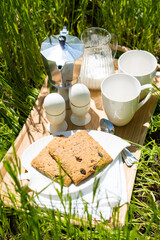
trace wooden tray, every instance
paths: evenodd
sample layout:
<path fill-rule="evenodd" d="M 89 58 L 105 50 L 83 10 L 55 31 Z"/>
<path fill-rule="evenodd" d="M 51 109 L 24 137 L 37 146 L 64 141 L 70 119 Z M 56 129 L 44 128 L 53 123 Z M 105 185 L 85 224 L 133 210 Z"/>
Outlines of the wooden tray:
<path fill-rule="evenodd" d="M 35 141 L 49 134 L 46 129 L 47 121 L 44 114 L 43 103 L 44 97 L 50 92 L 47 88 L 47 78 L 46 78 L 37 100 L 34 107 L 21 131 L 16 139 L 14 144 L 16 152 L 19 158 L 27 147 Z M 157 104 L 157 96 L 152 96 L 148 102 L 140 109 L 136 113 L 134 117 L 131 122 L 127 125 L 123 127 L 116 127 L 116 133 L 114 133 L 124 139 L 130 140 L 132 142 L 137 143 L 143 145 L 149 125 L 150 119 L 154 111 Z M 91 98 L 92 98 L 90 111 L 91 117 L 91 122 L 84 127 L 78 127 L 71 123 L 70 118 L 71 110 L 67 110 L 66 119 L 68 126 L 67 130 L 80 129 L 88 129 L 99 130 L 99 121 L 101 117 L 106 117 L 102 107 L 101 94 L 99 90 L 91 91 Z M 1 194 L 4 198 L 5 203 L 11 205 L 11 202 L 9 201 L 8 192 L 6 188 L 6 183 L 10 191 L 14 193 L 14 187 L 12 184 L 12 180 L 10 176 L 6 171 L 3 165 L 3 160 L 0 164 L 0 169 L 2 177 L 0 180 L 1 186 Z M 125 171 L 127 183 L 127 187 L 128 199 L 130 201 L 136 175 L 137 168 L 136 164 L 129 168 L 124 164 Z M 119 222 L 123 225 L 125 222 L 125 218 L 127 210 L 127 204 L 126 204 L 120 208 Z M 137 150 L 136 146 L 131 146 L 130 150 L 137 159 L 141 159 L 140 158 L 141 151 Z M 5 157 L 10 155 L 13 151 L 12 146 L 7 153 Z M 159 84 L 158 76 L 155 80 L 156 84 Z M 116 71 L 117 61 L 115 61 L 115 69 Z M 26 170 L 22 168 L 22 174 Z M 22 183 L 26 185 L 26 181 Z"/>

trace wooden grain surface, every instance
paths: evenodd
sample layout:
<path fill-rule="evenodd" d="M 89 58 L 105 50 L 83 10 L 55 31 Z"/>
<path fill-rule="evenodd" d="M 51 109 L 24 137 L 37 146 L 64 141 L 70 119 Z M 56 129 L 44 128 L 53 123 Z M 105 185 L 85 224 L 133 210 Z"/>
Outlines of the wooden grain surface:
<path fill-rule="evenodd" d="M 14 143 L 15 149 L 18 156 L 20 158 L 25 149 L 31 144 L 37 140 L 49 134 L 46 129 L 47 121 L 45 117 L 43 106 L 43 101 L 45 97 L 49 92 L 47 88 L 47 79 L 45 79 L 44 84 L 39 95 L 34 107 L 29 116 L 26 122 Z M 157 104 L 157 96 L 152 96 L 148 102 L 140 109 L 136 113 L 134 117 L 129 124 L 123 127 L 116 127 L 116 135 L 122 138 L 138 144 L 143 145 L 149 125 L 152 114 L 153 114 Z M 79 127 L 72 124 L 70 120 L 71 110 L 67 110 L 66 119 L 68 126 L 67 130 L 80 129 L 88 129 L 99 130 L 99 121 L 101 117 L 106 117 L 106 116 L 103 110 L 101 98 L 101 92 L 97 90 L 91 90 L 91 106 L 90 110 L 91 118 L 91 122 L 83 127 Z M 3 160 L 0 164 L 0 170 L 2 176 L 0 180 L 1 184 L 1 196 L 3 196 L 6 204 L 11 204 L 11 203 L 8 197 L 8 192 L 5 185 L 9 188 L 11 192 L 15 193 L 15 192 L 11 177 L 9 175 L 6 171 L 3 165 Z M 135 180 L 137 170 L 137 166 L 136 164 L 129 168 L 124 163 L 125 175 L 126 173 L 127 189 L 129 203 L 131 198 Z M 124 223 L 127 210 L 127 204 L 126 204 L 120 208 L 119 222 L 123 225 Z M 140 159 L 140 152 L 134 144 L 129 150 L 130 150 L 137 159 Z M 4 159 L 12 154 L 13 150 L 11 146 Z M 154 79 L 156 84 L 159 85 L 159 78 Z M 22 172 L 25 172 L 25 168 L 24 170 L 22 166 Z M 22 184 L 26 184 L 25 180 Z M 116 61 L 115 63 L 115 69 L 116 67 Z"/>

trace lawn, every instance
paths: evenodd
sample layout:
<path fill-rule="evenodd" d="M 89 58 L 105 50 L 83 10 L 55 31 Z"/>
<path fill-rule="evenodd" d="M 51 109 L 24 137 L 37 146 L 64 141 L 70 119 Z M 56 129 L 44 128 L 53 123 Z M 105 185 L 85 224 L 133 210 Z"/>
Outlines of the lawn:
<path fill-rule="evenodd" d="M 67 0 L 34 0 L 1 0 L 0 15 L 0 129 L 0 159 L 2 159 L 21 129 L 34 104 L 43 83 L 46 74 L 40 53 L 40 48 L 41 44 L 48 36 L 56 34 L 66 25 L 70 33 L 79 37 L 84 29 L 93 26 L 102 27 L 117 35 L 119 45 L 128 47 L 132 49 L 143 49 L 148 51 L 155 55 L 159 63 L 160 60 L 160 26 L 159 22 L 160 10 L 160 2 L 157 0 L 115 0 L 111 1 L 107 0 L 75 0 L 71 1 Z M 11 167 L 10 162 L 6 160 L 5 167 L 15 181 L 15 189 L 21 197 L 20 207 L 16 207 L 15 198 L 10 192 L 10 199 L 15 204 L 13 208 L 6 207 L 2 199 L 0 199 L 0 239 L 159 239 L 160 233 L 160 98 L 149 128 L 144 146 L 141 147 L 142 152 L 138 169 L 131 202 L 126 219 L 126 225 L 122 228 L 116 226 L 112 229 L 106 229 L 106 223 L 97 224 L 94 229 L 89 215 L 87 226 L 82 221 L 81 226 L 76 226 L 70 223 L 70 214 L 65 214 L 63 221 L 60 217 L 60 212 L 56 213 L 47 209 L 42 210 L 31 205 L 31 198 L 26 191 L 26 189 L 20 187 L 16 177 L 17 166 Z M 159 88 L 157 92 L 159 95 Z"/>

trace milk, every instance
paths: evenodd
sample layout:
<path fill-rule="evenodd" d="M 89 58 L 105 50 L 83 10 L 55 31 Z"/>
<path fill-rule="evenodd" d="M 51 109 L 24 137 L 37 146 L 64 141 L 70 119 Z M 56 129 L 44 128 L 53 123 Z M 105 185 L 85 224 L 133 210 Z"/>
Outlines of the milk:
<path fill-rule="evenodd" d="M 83 59 L 80 75 L 80 82 L 86 85 L 88 88 L 93 89 L 100 89 L 101 84 L 104 79 L 114 71 L 113 61 L 110 50 L 109 52 L 108 50 L 108 54 L 102 55 L 104 54 L 98 54 L 98 53 L 90 55 L 85 56 Z"/>

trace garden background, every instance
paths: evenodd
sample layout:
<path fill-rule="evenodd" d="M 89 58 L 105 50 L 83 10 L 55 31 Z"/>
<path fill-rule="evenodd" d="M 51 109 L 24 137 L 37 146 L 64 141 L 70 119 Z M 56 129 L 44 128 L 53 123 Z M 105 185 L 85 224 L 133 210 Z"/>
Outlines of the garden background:
<path fill-rule="evenodd" d="M 0 13 L 0 159 L 2 160 L 6 152 L 14 141 L 26 120 L 34 104 L 43 83 L 46 74 L 40 53 L 40 48 L 41 44 L 48 36 L 56 34 L 66 25 L 70 34 L 80 37 L 83 30 L 89 27 L 95 26 L 104 28 L 117 35 L 119 45 L 128 47 L 132 49 L 144 49 L 154 54 L 159 62 L 160 54 L 160 26 L 159 22 L 160 12 L 160 2 L 157 0 L 103 0 L 75 0 L 71 1 L 67 0 L 1 0 Z M 21 207 L 13 207 L 12 209 L 5 206 L 1 198 L 0 201 L 0 239 L 142 239 L 159 239 L 160 233 L 160 120 L 160 100 L 158 103 L 154 116 L 152 117 L 146 140 L 145 145 L 141 147 L 142 152 L 137 174 L 131 202 L 126 220 L 126 225 L 122 229 L 116 225 L 113 229 L 108 231 L 105 227 L 107 223 L 99 224 L 93 229 L 89 217 L 87 226 L 82 223 L 80 228 L 69 223 L 70 216 L 65 216 L 63 222 L 60 218 L 60 214 L 56 215 L 54 211 L 44 211 L 32 206 L 30 197 L 25 191 L 25 189 L 21 189 L 16 181 L 15 187 L 21 196 Z M 16 177 L 14 172 L 6 163 L 6 167 L 14 177 Z M 11 193 L 11 199 L 14 203 L 14 197 Z M 159 88 L 157 92 L 159 95 Z"/>

